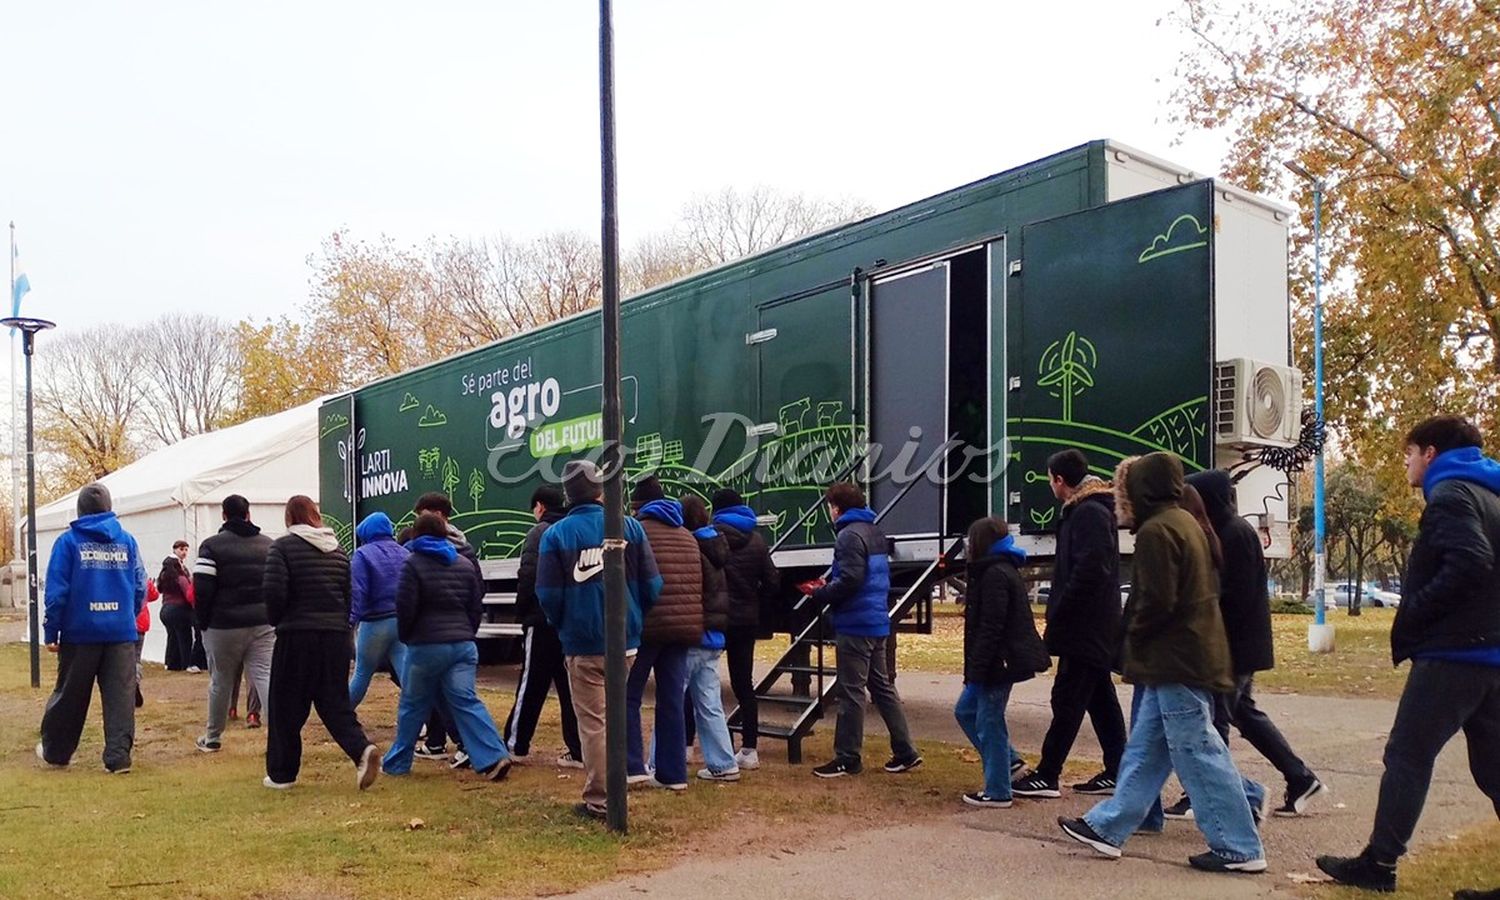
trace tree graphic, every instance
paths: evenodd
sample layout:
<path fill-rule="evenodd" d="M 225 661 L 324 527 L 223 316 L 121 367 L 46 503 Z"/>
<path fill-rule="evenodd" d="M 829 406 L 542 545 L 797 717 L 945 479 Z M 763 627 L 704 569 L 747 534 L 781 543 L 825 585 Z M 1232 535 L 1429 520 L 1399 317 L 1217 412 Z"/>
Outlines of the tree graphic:
<path fill-rule="evenodd" d="M 442 468 L 442 490 L 451 497 L 454 490 L 460 482 L 460 468 L 458 463 L 451 456 L 444 461 Z"/>
<path fill-rule="evenodd" d="M 1097 366 L 1097 355 L 1094 345 L 1071 330 L 1063 340 L 1054 342 L 1043 352 L 1039 364 L 1039 386 L 1049 388 L 1049 394 L 1062 400 L 1062 422 L 1073 422 L 1073 398 L 1095 385 L 1092 369 Z"/>
<path fill-rule="evenodd" d="M 418 453 L 418 464 L 423 477 L 431 478 L 437 475 L 441 453 L 439 448 L 420 449 Z"/>
<path fill-rule="evenodd" d="M 484 474 L 476 468 L 471 471 L 468 481 L 468 492 L 474 503 L 474 510 L 478 513 L 480 500 L 485 492 L 487 486 Z"/>

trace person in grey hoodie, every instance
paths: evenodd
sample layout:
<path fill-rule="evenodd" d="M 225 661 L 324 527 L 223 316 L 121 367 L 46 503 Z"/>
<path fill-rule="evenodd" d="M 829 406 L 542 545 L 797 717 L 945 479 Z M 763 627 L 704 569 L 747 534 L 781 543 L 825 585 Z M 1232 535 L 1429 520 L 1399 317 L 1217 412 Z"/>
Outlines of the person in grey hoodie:
<path fill-rule="evenodd" d="M 325 527 L 315 501 L 298 494 L 287 502 L 285 517 L 288 533 L 271 543 L 262 584 L 268 619 L 277 630 L 267 702 L 268 725 L 265 787 L 287 789 L 294 785 L 300 770 L 302 750 L 301 731 L 313 706 L 334 740 L 355 764 L 358 788 L 368 788 L 378 773 L 379 750 L 366 736 L 349 702 L 348 621 L 351 591 L 350 564 L 331 528 Z"/>

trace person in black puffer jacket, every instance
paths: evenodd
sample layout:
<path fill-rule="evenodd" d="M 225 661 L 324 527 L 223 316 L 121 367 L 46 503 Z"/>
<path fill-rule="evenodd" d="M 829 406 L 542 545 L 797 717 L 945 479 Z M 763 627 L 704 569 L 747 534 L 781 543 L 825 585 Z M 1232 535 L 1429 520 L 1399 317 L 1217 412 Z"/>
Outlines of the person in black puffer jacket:
<path fill-rule="evenodd" d="M 1059 778 L 1086 714 L 1090 718 L 1102 749 L 1104 770 L 1071 788 L 1077 794 L 1105 795 L 1113 792 L 1128 733 L 1111 674 L 1119 646 L 1121 607 L 1119 579 L 1119 542 L 1113 494 L 1110 484 L 1089 473 L 1088 460 L 1080 450 L 1070 449 L 1053 454 L 1047 465 L 1052 494 L 1062 503 L 1051 592 L 1046 611 L 1045 644 L 1058 661 L 1050 699 L 1053 717 L 1043 741 L 1041 758 L 1034 773 L 1016 781 L 1015 795 L 1034 799 L 1060 797 Z"/>
<path fill-rule="evenodd" d="M 687 691 L 685 714 L 687 746 L 693 745 L 695 729 L 701 737 L 705 767 L 697 773 L 702 780 L 731 782 L 740 780 L 740 773 L 722 704 L 722 691 L 719 676 L 719 659 L 724 647 L 730 607 L 725 568 L 730 556 L 727 540 L 711 523 L 706 505 L 700 497 L 689 494 L 681 498 L 684 524 L 697 540 L 701 556 L 704 631 L 701 646 L 689 650 L 687 660 Z"/>
<path fill-rule="evenodd" d="M 724 568 L 729 596 L 729 624 L 725 639 L 731 689 L 739 706 L 741 733 L 741 748 L 735 760 L 742 771 L 759 768 L 758 745 L 758 707 L 753 669 L 756 640 L 771 636 L 771 613 L 778 595 L 780 577 L 764 539 L 756 530 L 756 515 L 737 492 L 722 488 L 713 494 L 713 525 L 726 539 L 730 556 Z"/>
<path fill-rule="evenodd" d="M 1214 724 L 1227 745 L 1231 723 L 1252 746 L 1273 764 L 1286 781 L 1284 801 L 1274 814 L 1285 817 L 1301 816 L 1310 800 L 1325 790 L 1322 783 L 1290 746 L 1278 728 L 1256 704 L 1253 694 L 1254 673 L 1275 668 L 1270 608 L 1267 565 L 1257 529 L 1238 514 L 1228 473 L 1218 469 L 1192 474 L 1185 481 L 1200 494 L 1211 526 L 1222 548 L 1223 560 L 1220 575 L 1220 607 L 1229 643 L 1236 687 L 1234 691 L 1217 697 Z"/>
<path fill-rule="evenodd" d="M 964 687 L 954 711 L 957 721 L 981 757 L 985 788 L 962 796 L 966 804 L 989 808 L 1006 808 L 1012 804 L 1011 771 L 1016 756 L 1009 738 L 1005 712 L 1013 684 L 1030 679 L 1050 666 L 1049 656 L 1035 627 L 1025 586 L 1016 567 L 1028 556 L 1015 543 L 1003 521 L 988 517 L 973 522 L 968 533 L 964 625 Z"/>
<path fill-rule="evenodd" d="M 266 786 L 280 790 L 294 786 L 300 769 L 302 750 L 301 732 L 312 706 L 336 742 L 356 765 L 358 788 L 367 789 L 378 773 L 378 752 L 364 732 L 349 701 L 349 616 L 351 596 L 350 563 L 332 529 L 324 526 L 315 501 L 305 495 L 295 495 L 286 504 L 285 521 L 289 532 L 271 543 L 266 559 L 262 588 L 268 621 L 276 630 L 267 703 Z"/>
<path fill-rule="evenodd" d="M 461 556 L 447 536 L 447 521 L 437 512 L 425 512 L 417 519 L 397 591 L 398 637 L 408 647 L 395 738 L 381 765 L 388 775 L 404 775 L 409 773 L 419 732 L 440 692 L 446 699 L 474 771 L 493 781 L 504 779 L 513 764 L 489 712 L 477 696 L 475 687 L 478 659 L 474 638 L 481 621 L 485 587 L 477 560 Z"/>
<path fill-rule="evenodd" d="M 567 750 L 556 761 L 563 768 L 582 768 L 582 752 L 562 646 L 556 630 L 546 620 L 535 591 L 537 563 L 542 536 L 551 525 L 565 517 L 565 498 L 561 487 L 545 483 L 532 493 L 532 512 L 538 523 L 528 531 L 523 543 L 517 573 L 516 616 L 523 628 L 523 658 L 513 707 L 504 727 L 504 741 L 517 762 L 524 762 L 530 752 L 530 744 L 550 687 L 555 686 L 561 711 L 562 736 Z"/>

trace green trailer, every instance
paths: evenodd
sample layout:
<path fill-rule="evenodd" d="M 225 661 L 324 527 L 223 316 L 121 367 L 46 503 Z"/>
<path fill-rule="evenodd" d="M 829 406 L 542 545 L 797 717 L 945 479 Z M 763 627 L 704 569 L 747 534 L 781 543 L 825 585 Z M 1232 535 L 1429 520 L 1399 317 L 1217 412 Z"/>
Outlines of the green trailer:
<path fill-rule="evenodd" d="M 863 483 L 893 542 L 893 558 L 932 583 L 975 516 L 999 514 L 1021 532 L 1021 544 L 1045 560 L 1060 510 L 1045 480 L 1045 458 L 1062 447 L 1080 447 L 1103 476 L 1124 456 L 1162 450 L 1178 454 L 1189 470 L 1233 463 L 1254 447 L 1295 445 L 1301 384 L 1289 364 L 1287 233 L 1290 210 L 1113 142 L 1098 141 L 661 286 L 626 301 L 622 308 L 622 399 L 629 474 L 654 470 L 670 491 L 708 495 L 721 486 L 736 488 L 757 511 L 784 568 L 815 573 L 830 561 L 832 533 L 816 502 L 830 477 L 846 470 Z M 349 543 L 357 519 L 378 509 L 405 524 L 416 496 L 435 489 L 451 494 L 461 528 L 483 559 L 496 613 L 487 634 L 515 633 L 502 613 L 521 540 L 532 524 L 529 493 L 570 459 L 600 453 L 602 358 L 598 312 L 578 315 L 372 384 L 328 401 L 319 412 L 322 514 Z M 1264 468 L 1239 482 L 1240 510 L 1262 528 L 1273 556 L 1286 550 L 1285 478 Z"/>

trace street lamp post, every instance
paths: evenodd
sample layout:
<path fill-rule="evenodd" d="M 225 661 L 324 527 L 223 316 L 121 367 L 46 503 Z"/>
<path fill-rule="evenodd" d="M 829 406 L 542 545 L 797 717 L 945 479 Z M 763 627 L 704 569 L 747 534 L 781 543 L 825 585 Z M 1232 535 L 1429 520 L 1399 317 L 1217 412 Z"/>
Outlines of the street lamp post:
<path fill-rule="evenodd" d="M 28 610 L 31 687 L 40 688 L 40 623 L 38 601 L 38 579 L 35 519 L 36 498 L 35 493 L 33 374 L 32 362 L 36 333 L 55 327 L 55 323 L 42 319 L 26 317 L 0 318 L 0 324 L 21 331 L 23 335 L 23 351 L 25 359 L 26 439 L 27 495 L 26 505 L 27 537 Z"/>
<path fill-rule="evenodd" d="M 1331 652 L 1334 647 L 1334 629 L 1326 620 L 1326 516 L 1325 493 L 1325 455 L 1320 443 L 1315 459 L 1314 484 L 1314 623 L 1309 626 L 1308 645 L 1311 652 Z M 1319 424 L 1324 421 L 1323 331 L 1321 292 L 1321 225 L 1324 182 L 1296 162 L 1288 161 L 1283 164 L 1291 171 L 1311 183 L 1314 205 L 1314 368 L 1315 414 Z"/>

